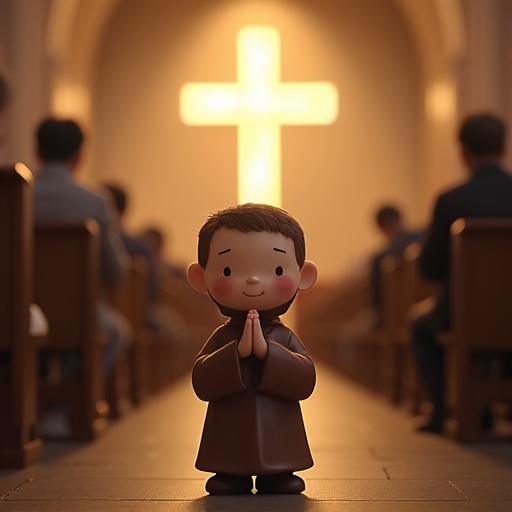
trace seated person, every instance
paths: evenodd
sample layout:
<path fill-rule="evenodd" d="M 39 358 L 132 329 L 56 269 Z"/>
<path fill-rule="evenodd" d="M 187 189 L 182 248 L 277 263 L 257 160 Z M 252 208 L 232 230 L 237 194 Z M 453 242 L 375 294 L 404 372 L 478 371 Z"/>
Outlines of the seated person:
<path fill-rule="evenodd" d="M 80 158 L 84 135 L 76 121 L 48 118 L 39 124 L 36 132 L 37 152 L 41 165 L 35 174 L 34 187 L 34 214 L 35 222 L 46 221 L 81 221 L 91 218 L 98 223 L 100 230 L 100 282 L 104 289 L 117 286 L 124 277 L 127 266 L 127 255 L 121 239 L 119 226 L 109 198 L 78 183 L 74 177 Z M 101 298 L 98 304 L 98 321 L 99 329 L 107 334 L 108 341 L 104 352 L 103 371 L 106 376 L 110 375 L 116 362 L 130 343 L 131 331 L 128 322 L 119 311 L 112 308 L 105 299 Z M 66 358 L 62 363 L 62 378 L 71 377 L 76 371 L 79 362 L 74 358 Z"/>
<path fill-rule="evenodd" d="M 370 295 L 370 302 L 368 307 L 364 307 L 355 313 L 353 317 L 349 319 L 340 326 L 338 334 L 338 358 L 346 362 L 354 357 L 353 345 L 359 341 L 373 335 L 376 329 L 383 325 L 383 310 L 380 273 L 380 266 L 383 259 L 389 255 L 402 254 L 409 245 L 421 241 L 422 232 L 405 229 L 401 214 L 398 208 L 392 205 L 383 205 L 377 211 L 374 218 L 376 226 L 384 238 L 384 244 L 382 248 L 370 257 L 365 270 L 359 269 L 359 277 L 369 277 Z"/>
<path fill-rule="evenodd" d="M 9 104 L 11 95 L 11 88 L 8 70 L 6 70 L 0 65 L 0 149 L 2 148 L 4 139 L 3 122 L 3 115 Z M 43 336 L 47 334 L 48 330 L 48 323 L 44 314 L 37 304 L 31 304 L 29 312 L 29 327 L 31 336 Z M 9 359 L 7 354 L 0 352 L 0 363 Z"/>
<path fill-rule="evenodd" d="M 412 344 L 420 374 L 433 407 L 430 417 L 418 424 L 417 429 L 422 432 L 442 433 L 444 428 L 445 411 L 445 370 L 444 349 L 436 337 L 439 332 L 450 328 L 451 323 L 450 272 L 450 231 L 452 223 L 459 218 L 472 217 L 512 217 L 512 177 L 504 162 L 507 133 L 506 125 L 501 118 L 489 113 L 477 113 L 467 117 L 460 124 L 458 136 L 461 157 L 468 174 L 466 181 L 441 194 L 435 202 L 427 236 L 424 241 L 420 262 L 420 271 L 425 278 L 440 285 L 440 291 L 430 310 L 417 318 L 412 327 Z M 489 410 L 483 410 L 481 421 L 482 429 L 492 428 L 492 417 Z M 509 360 L 502 358 L 497 361 L 502 367 L 501 371 L 506 374 L 512 369 Z M 482 366 L 487 366 L 487 361 L 481 360 Z"/>
<path fill-rule="evenodd" d="M 185 332 L 184 322 L 180 315 L 172 309 L 163 307 L 160 302 L 160 289 L 161 279 L 156 255 L 146 243 L 142 237 L 138 237 L 129 233 L 125 226 L 126 219 L 129 203 L 129 198 L 125 189 L 121 185 L 109 183 L 104 186 L 112 197 L 113 201 L 119 220 L 121 228 L 121 237 L 127 251 L 130 256 L 141 256 L 146 260 L 148 267 L 148 309 L 146 317 L 146 325 L 153 331 L 162 334 L 168 339 L 181 341 L 186 337 Z"/>
<path fill-rule="evenodd" d="M 142 239 L 155 258 L 160 279 L 160 280 L 164 280 L 168 277 L 176 277 L 186 281 L 186 268 L 175 263 L 165 258 L 164 249 L 166 244 L 166 240 L 163 231 L 157 227 L 152 226 L 145 229 L 142 234 Z"/>
<path fill-rule="evenodd" d="M 378 326 L 382 325 L 382 298 L 380 278 L 380 266 L 383 259 L 389 255 L 398 255 L 403 253 L 407 247 L 411 244 L 420 242 L 422 238 L 422 232 L 409 230 L 404 227 L 401 213 L 398 208 L 392 205 L 386 205 L 379 208 L 375 215 L 375 222 L 378 229 L 383 235 L 385 240 L 385 244 L 383 248 L 373 256 L 370 265 L 370 274 L 371 300 L 375 314 L 375 325 Z"/>
<path fill-rule="evenodd" d="M 139 238 L 129 233 L 126 227 L 126 218 L 129 202 L 128 194 L 124 188 L 117 184 L 107 183 L 104 186 L 112 198 L 120 226 L 122 240 L 126 250 L 130 256 L 142 256 L 146 261 L 148 265 L 149 287 L 148 294 L 148 300 L 152 303 L 157 301 L 158 297 L 158 277 L 156 269 L 155 261 L 151 252 L 143 241 Z"/>

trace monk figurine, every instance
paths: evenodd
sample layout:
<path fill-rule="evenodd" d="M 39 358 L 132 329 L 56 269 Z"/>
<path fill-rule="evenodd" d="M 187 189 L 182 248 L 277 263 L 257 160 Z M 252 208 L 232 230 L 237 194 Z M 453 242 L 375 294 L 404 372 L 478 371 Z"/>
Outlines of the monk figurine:
<path fill-rule="evenodd" d="M 305 260 L 305 240 L 303 231 L 298 222 L 284 210 L 269 205 L 248 203 L 223 209 L 210 216 L 200 230 L 198 242 L 198 261 L 188 267 L 188 280 L 195 290 L 208 293 L 228 321 L 213 333 L 197 356 L 192 370 L 192 381 L 195 392 L 201 400 L 209 402 L 196 464 L 199 470 L 215 473 L 206 483 L 206 491 L 211 494 L 248 494 L 253 492 L 253 475 L 257 492 L 264 494 L 299 494 L 305 489 L 304 481 L 293 472 L 307 469 L 313 465 L 299 403 L 310 396 L 315 386 L 315 368 L 310 355 L 293 331 L 281 323 L 279 316 L 287 311 L 299 290 L 306 290 L 313 286 L 317 278 L 317 268 L 314 263 Z"/>

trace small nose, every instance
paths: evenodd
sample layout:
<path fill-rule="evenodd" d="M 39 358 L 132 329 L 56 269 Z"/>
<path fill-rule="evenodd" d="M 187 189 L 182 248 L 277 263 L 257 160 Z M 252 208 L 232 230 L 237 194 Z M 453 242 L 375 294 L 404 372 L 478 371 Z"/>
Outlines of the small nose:
<path fill-rule="evenodd" d="M 260 280 L 259 279 L 257 276 L 250 276 L 252 277 L 248 277 L 247 282 L 249 284 L 255 284 L 259 283 Z"/>

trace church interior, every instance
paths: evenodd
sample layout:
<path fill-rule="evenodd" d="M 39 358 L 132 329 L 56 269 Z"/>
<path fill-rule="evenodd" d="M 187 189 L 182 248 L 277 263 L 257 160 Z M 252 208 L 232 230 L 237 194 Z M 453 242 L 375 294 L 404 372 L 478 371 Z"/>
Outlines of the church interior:
<path fill-rule="evenodd" d="M 507 152 L 512 124 L 512 1 L 506 0 L 33 0 L 0 0 L 0 511 L 355 511 L 510 511 L 512 500 L 512 187 L 512 163 Z M 201 237 L 210 218 L 247 203 L 270 205 L 268 211 L 303 229 L 306 249 L 300 261 L 297 240 L 281 228 L 219 226 L 207 242 L 206 264 L 201 259 Z M 220 302 L 234 290 L 224 284 L 238 268 L 249 269 L 245 291 L 266 281 L 258 273 L 266 241 L 271 239 L 269 262 L 291 261 L 294 273 L 273 262 L 271 279 L 282 300 L 258 309 L 256 294 L 236 306 Z M 481 121 L 499 132 L 500 144 L 479 151 L 463 132 L 467 119 Z M 421 322 L 446 299 L 450 304 L 426 355 Z M 74 191 L 59 217 L 53 214 L 60 190 L 50 192 L 50 173 Z M 311 368 L 314 389 L 300 395 L 285 358 L 302 371 Z M 239 230 L 259 243 L 236 259 L 239 238 L 226 238 Z M 280 316 L 288 337 L 285 344 L 268 334 Z M 217 332 L 237 328 L 233 344 L 215 345 Z M 200 394 L 199 372 L 219 370 L 212 361 L 224 364 Z M 305 449 L 315 463 L 291 463 L 307 435 Z M 241 440 L 254 438 L 258 461 L 254 467 Z M 480 178 L 483 168 L 499 177 L 491 190 Z M 435 354 L 440 388 L 425 366 Z M 85 213 L 85 195 L 107 213 Z M 59 137 L 59 129 L 71 130 L 56 149 L 48 137 Z M 76 137 L 76 149 L 60 156 L 70 137 Z M 247 492 L 240 482 L 249 472 L 255 483 Z M 281 413 L 292 430 L 279 437 Z M 233 447 L 204 465 L 223 443 Z M 473 182 L 472 198 L 454 196 Z M 442 228 L 445 246 L 434 248 L 434 238 Z M 240 387 L 226 398 L 229 379 Z"/>

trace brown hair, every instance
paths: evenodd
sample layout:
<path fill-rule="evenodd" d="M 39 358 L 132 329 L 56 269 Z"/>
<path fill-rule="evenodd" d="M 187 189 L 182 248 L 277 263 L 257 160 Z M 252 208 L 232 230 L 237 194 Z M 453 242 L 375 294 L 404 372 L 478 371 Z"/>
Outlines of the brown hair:
<path fill-rule="evenodd" d="M 214 233 L 219 229 L 223 227 L 244 232 L 262 231 L 276 233 L 280 233 L 294 241 L 297 264 L 302 268 L 305 260 L 305 239 L 303 231 L 298 222 L 286 211 L 276 207 L 264 204 L 247 203 L 226 208 L 210 215 L 199 231 L 198 240 L 198 261 L 202 268 L 206 267 L 209 255 L 211 241 Z"/>

